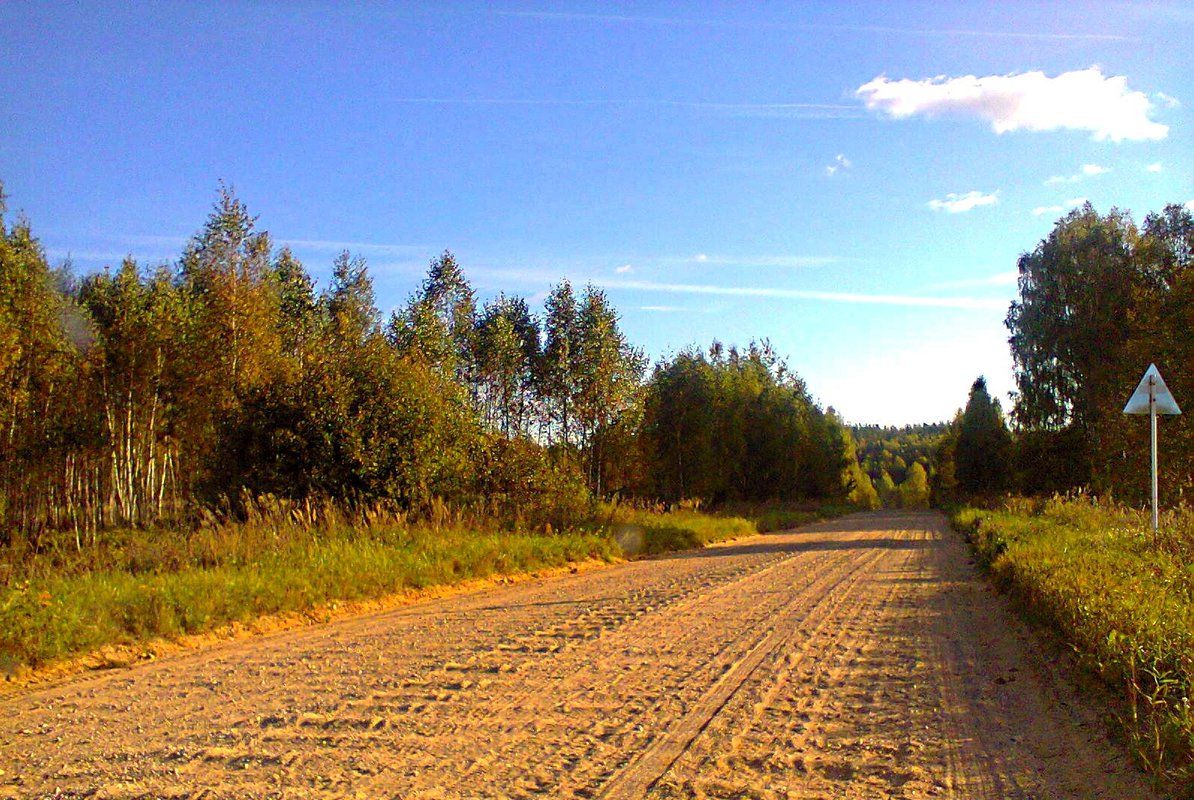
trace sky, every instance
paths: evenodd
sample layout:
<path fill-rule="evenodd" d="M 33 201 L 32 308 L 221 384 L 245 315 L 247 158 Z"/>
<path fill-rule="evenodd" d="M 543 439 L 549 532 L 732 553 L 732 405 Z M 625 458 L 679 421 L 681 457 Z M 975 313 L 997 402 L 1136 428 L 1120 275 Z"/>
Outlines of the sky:
<path fill-rule="evenodd" d="M 1089 200 L 1099 212 L 1130 208 L 1137 221 L 1171 203 L 1194 203 L 1194 3 L 665 3 L 431 2 L 7 3 L 0 7 L 0 172 L 12 216 L 26 214 L 54 265 L 69 258 L 78 273 L 102 269 L 131 255 L 147 266 L 172 261 L 203 224 L 224 181 L 279 244 L 289 245 L 323 286 L 335 255 L 346 249 L 367 259 L 382 312 L 405 303 L 435 256 L 450 249 L 483 301 L 501 292 L 527 297 L 535 308 L 560 280 L 602 288 L 621 314 L 624 333 L 654 362 L 687 347 L 768 339 L 819 400 L 853 423 L 896 425 L 950 419 L 980 374 L 1007 409 L 1014 386 L 1004 318 L 1016 291 L 1016 265 L 1068 210 Z"/>

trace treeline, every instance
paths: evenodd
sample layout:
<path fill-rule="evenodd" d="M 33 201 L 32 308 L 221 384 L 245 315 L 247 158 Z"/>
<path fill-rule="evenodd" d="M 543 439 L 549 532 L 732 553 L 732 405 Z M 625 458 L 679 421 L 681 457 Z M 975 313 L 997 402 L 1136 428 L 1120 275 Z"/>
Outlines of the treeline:
<path fill-rule="evenodd" d="M 1138 228 L 1128 213 L 1114 209 L 1103 217 L 1088 204 L 1059 220 L 1048 237 L 1019 259 L 1019 296 L 1006 315 L 1017 388 L 1009 420 L 980 377 L 971 388 L 966 407 L 944 431 L 932 457 L 933 495 L 938 502 L 990 499 L 1003 494 L 1046 495 L 1084 490 L 1137 504 L 1147 500 L 1149 489 L 1149 434 L 1147 421 L 1121 412 L 1149 364 L 1155 362 L 1185 414 L 1160 419 L 1160 489 L 1166 504 L 1182 502 L 1194 486 L 1194 277 L 1194 217 L 1186 206 L 1169 205 L 1160 213 L 1150 213 Z"/>
<path fill-rule="evenodd" d="M 287 247 L 278 249 L 241 202 L 225 188 L 205 223 L 175 263 L 148 268 L 129 259 L 114 269 L 77 278 L 66 269 L 51 269 L 27 221 L 0 222 L 0 517 L 3 538 L 73 528 L 79 543 L 103 528 L 192 522 L 201 513 L 239 514 L 246 500 L 257 496 L 382 501 L 420 513 L 440 503 L 477 508 L 513 524 L 567 523 L 585 513 L 592 498 L 618 494 L 648 499 L 842 498 L 860 489 L 850 433 L 813 403 L 802 383 L 764 346 L 676 356 L 646 375 L 646 359 L 620 331 L 618 314 L 601 291 L 591 286 L 578 294 L 566 280 L 551 290 L 542 314 L 534 314 L 524 299 L 502 295 L 481 304 L 450 252 L 438 257 L 407 302 L 383 319 L 364 260 L 345 253 L 335 260 L 329 285 L 321 290 Z"/>
<path fill-rule="evenodd" d="M 1115 209 L 1100 216 L 1089 203 L 1059 220 L 1048 237 L 1019 259 L 1019 297 L 1007 315 L 1017 390 L 1012 416 L 1018 434 L 1009 474 L 1012 484 L 1026 492 L 1047 493 L 1082 486 L 1131 501 L 1141 500 L 1148 494 L 1148 424 L 1121 411 L 1150 362 L 1156 364 L 1185 414 L 1160 420 L 1160 485 L 1170 502 L 1185 496 L 1194 484 L 1194 260 L 1194 219 L 1189 208 L 1171 204 L 1159 213 L 1149 213 L 1138 227 L 1128 212 Z"/>

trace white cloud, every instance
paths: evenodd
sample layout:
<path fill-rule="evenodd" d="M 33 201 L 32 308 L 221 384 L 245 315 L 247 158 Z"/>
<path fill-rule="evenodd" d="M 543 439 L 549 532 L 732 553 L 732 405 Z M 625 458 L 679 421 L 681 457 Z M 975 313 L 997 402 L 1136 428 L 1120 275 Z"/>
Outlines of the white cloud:
<path fill-rule="evenodd" d="M 643 311 L 662 313 L 674 313 L 687 311 L 688 310 L 682 307 L 661 305 L 650 305 L 646 306 L 640 306 L 639 309 Z"/>
<path fill-rule="evenodd" d="M 1049 131 L 1062 129 L 1090 131 L 1093 139 L 1110 141 L 1162 139 L 1168 135 L 1168 127 L 1149 118 L 1155 104 L 1144 93 L 1128 89 L 1125 76 L 1104 76 L 1100 68 L 1096 66 L 1050 77 L 1039 71 L 978 77 L 971 75 L 951 78 L 943 76 L 917 81 L 906 79 L 892 81 L 882 74 L 854 91 L 868 108 L 898 119 L 919 115 L 933 116 L 951 113 L 977 117 L 990 123 L 994 132 L 1003 133 L 1016 130 Z"/>
<path fill-rule="evenodd" d="M 1003 286 L 1016 285 L 1019 277 L 1018 270 L 1010 270 L 978 278 L 963 279 L 929 285 L 926 289 L 933 290 L 959 288 L 991 286 Z"/>
<path fill-rule="evenodd" d="M 1033 209 L 1031 213 L 1036 216 L 1040 216 L 1046 214 L 1057 214 L 1082 205 L 1087 202 L 1087 197 L 1080 197 L 1067 200 L 1064 204 L 1037 207 Z"/>
<path fill-rule="evenodd" d="M 1181 107 L 1180 101 L 1176 98 L 1161 92 L 1155 92 L 1153 96 L 1160 105 L 1173 109 Z"/>
<path fill-rule="evenodd" d="M 837 172 L 851 168 L 853 165 L 851 161 L 842 154 L 838 154 L 835 158 L 833 163 L 825 167 L 825 171 L 828 176 L 834 176 Z"/>
<path fill-rule="evenodd" d="M 704 263 L 709 260 L 708 256 L 704 253 L 697 253 L 693 260 L 699 263 Z"/>
<path fill-rule="evenodd" d="M 996 204 L 998 200 L 998 191 L 990 194 L 985 194 L 979 191 L 972 191 L 964 194 L 948 193 L 945 200 L 933 199 L 927 205 L 934 210 L 944 210 L 950 213 L 961 213 L 969 211 L 976 207 Z"/>
<path fill-rule="evenodd" d="M 1110 172 L 1111 168 L 1096 164 L 1091 163 L 1082 165 L 1077 173 L 1067 176 L 1053 176 L 1045 181 L 1045 185 L 1050 185 L 1072 183 L 1076 183 L 1087 177 L 1093 177 Z"/>
<path fill-rule="evenodd" d="M 1161 162 L 1156 162 L 1146 166 L 1145 171 L 1152 173 L 1158 173 L 1162 172 L 1163 167 Z"/>
<path fill-rule="evenodd" d="M 958 297 L 933 297 L 851 293 L 760 287 L 735 287 L 699 284 L 681 284 L 631 280 L 599 279 L 592 282 L 601 288 L 649 291 L 668 293 L 824 301 L 853 304 L 868 304 L 925 307 L 975 309 L 1006 309 L 1008 301 L 997 299 Z"/>
<path fill-rule="evenodd" d="M 632 265 L 628 264 L 624 264 L 618 267 L 614 270 L 618 274 L 626 274 L 633 273 L 634 269 Z"/>
<path fill-rule="evenodd" d="M 1186 209 L 1194 213 L 1194 200 L 1189 200 L 1185 205 Z"/>

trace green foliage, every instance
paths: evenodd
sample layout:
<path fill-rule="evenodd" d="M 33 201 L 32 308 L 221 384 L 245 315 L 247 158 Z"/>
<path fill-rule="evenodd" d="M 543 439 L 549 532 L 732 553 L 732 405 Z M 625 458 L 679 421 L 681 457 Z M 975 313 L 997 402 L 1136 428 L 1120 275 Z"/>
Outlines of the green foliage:
<path fill-rule="evenodd" d="M 689 353 L 657 367 L 650 389 L 643 387 L 644 355 L 628 343 L 608 297 L 591 285 L 578 296 L 566 280 L 552 290 L 538 318 L 523 299 L 499 296 L 478 310 L 476 295 L 451 252 L 434 259 L 417 291 L 383 326 L 366 261 L 345 251 L 332 264 L 330 283 L 321 290 L 290 250 L 275 251 L 269 236 L 230 189 L 222 186 L 208 216 L 177 262 L 148 270 L 131 260 L 78 281 L 50 269 L 27 224 L 0 227 L 0 418 L 6 437 L 0 448 L 0 543 L 11 548 L 10 572 L 46 564 L 93 564 L 87 575 L 111 574 L 113 605 L 140 594 L 122 576 L 156 576 L 234 570 L 210 580 L 239 585 L 245 564 L 273 568 L 269 552 L 253 550 L 230 559 L 223 544 L 204 549 L 214 518 L 231 527 L 260 515 L 256 498 L 273 498 L 291 511 L 324 503 L 362 509 L 380 504 L 395 513 L 433 520 L 466 508 L 475 528 L 506 531 L 568 529 L 590 516 L 595 499 L 614 494 L 643 498 L 771 501 L 830 500 L 874 507 L 878 495 L 855 459 L 852 432 L 813 403 L 804 384 L 763 342 L 743 353 L 714 344 L 709 356 Z M 742 534 L 742 521 L 679 515 L 649 525 L 654 549 Z M 144 611 L 146 632 L 190 631 L 191 601 L 174 600 L 159 586 L 120 629 Z M 337 525 L 307 520 L 305 534 L 274 542 L 280 558 L 299 551 Z M 767 529 L 804 521 L 804 514 L 774 507 L 759 523 Z M 199 612 L 198 619 L 225 618 L 228 611 Z M 67 579 L 52 569 L 41 580 Z M 291 607 L 273 599 L 262 608 Z"/>
<path fill-rule="evenodd" d="M 10 227 L 0 214 L 0 524 L 26 529 L 48 524 L 71 524 L 76 522 L 62 505 L 83 490 L 66 472 L 75 444 L 90 433 L 76 416 L 78 408 L 65 388 L 86 376 L 83 348 L 88 344 L 89 332 L 75 305 L 57 291 L 55 277 L 47 264 L 43 249 L 24 219 Z M 11 536 L 6 527 L 0 527 L 0 542 Z"/>
<path fill-rule="evenodd" d="M 954 461 L 957 489 L 964 497 L 992 497 L 1007 489 L 1010 481 L 1011 463 L 1011 436 L 1007 429 L 999 402 L 988 395 L 985 379 L 980 376 L 972 385 L 967 403 L 958 423 L 956 443 L 954 447 Z"/>
<path fill-rule="evenodd" d="M 853 433 L 858 442 L 856 459 L 862 469 L 871 479 L 878 503 L 887 507 L 900 507 L 904 502 L 896 487 L 906 483 L 911 466 L 918 464 L 925 472 L 931 495 L 938 490 L 939 450 L 952 429 L 946 422 L 898 427 L 854 426 Z M 874 507 L 862 501 L 861 506 Z"/>
<path fill-rule="evenodd" d="M 1025 468 L 1038 453 L 1059 470 L 1021 470 L 1027 488 L 1047 491 L 1062 482 L 1141 501 L 1148 495 L 1148 425 L 1120 411 L 1149 363 L 1156 363 L 1180 404 L 1194 402 L 1194 335 L 1194 218 L 1189 209 L 1175 204 L 1148 216 L 1139 229 L 1128 213 L 1114 209 L 1102 217 L 1088 204 L 1059 220 L 1048 237 L 1019 259 L 1019 297 L 1007 315 L 1018 394 L 1012 417 L 1020 430 L 1034 434 L 1020 463 Z M 1194 424 L 1189 414 L 1163 420 L 1162 492 L 1178 501 L 1194 482 Z"/>
<path fill-rule="evenodd" d="M 242 497 L 269 494 L 290 498 L 391 499 L 418 510 L 438 497 L 469 505 L 494 492 L 490 505 L 513 520 L 576 519 L 591 490 L 602 491 L 610 459 L 621 458 L 634 447 L 642 355 L 628 346 L 605 296 L 591 287 L 571 311 L 568 327 L 565 436 L 557 440 L 559 404 L 540 351 L 540 327 L 522 299 L 501 298 L 478 316 L 473 291 L 450 252 L 434 261 L 418 292 L 383 332 L 367 264 L 345 251 L 333 263 L 330 285 L 320 293 L 304 267 L 286 248 L 274 255 L 270 240 L 232 191 L 223 186 L 210 215 L 176 264 L 148 272 L 131 260 L 75 284 L 51 272 L 27 224 L 2 229 L 0 249 L 0 414 L 6 436 L 0 455 L 2 537 L 71 527 L 78 547 L 98 545 L 98 533 L 114 526 L 191 525 L 203 507 L 240 507 Z"/>
<path fill-rule="evenodd" d="M 927 474 L 920 462 L 915 462 L 908 469 L 905 480 L 899 487 L 900 506 L 907 509 L 925 509 L 929 508 L 930 493 Z"/>
<path fill-rule="evenodd" d="M 717 542 L 752 535 L 758 532 L 754 524 L 745 518 L 733 516 L 712 516 L 692 510 L 679 509 L 659 514 L 642 513 L 636 516 L 632 524 L 637 523 L 645 532 L 644 554 L 652 554 L 697 548 Z"/>
<path fill-rule="evenodd" d="M 1166 514 L 1155 542 L 1145 514 L 1121 506 L 1080 499 L 1027 503 L 1019 501 L 1000 511 L 963 510 L 954 517 L 954 526 L 968 536 L 980 560 L 1030 617 L 1056 631 L 1080 656 L 1083 664 L 1118 693 L 1121 703 L 1117 713 L 1143 765 L 1182 797 L 1194 789 L 1194 716 L 1190 704 L 1194 691 L 1194 571 L 1194 517 L 1188 512 Z"/>
<path fill-rule="evenodd" d="M 787 369 L 766 344 L 752 344 L 744 354 L 715 342 L 708 355 L 691 349 L 657 365 L 647 387 L 641 436 L 645 468 L 645 494 L 671 501 L 696 496 L 714 504 L 737 500 L 843 498 L 849 490 L 843 478 L 852 459 L 846 457 L 848 434 L 834 414 L 824 412 L 813 403 L 802 380 Z"/>

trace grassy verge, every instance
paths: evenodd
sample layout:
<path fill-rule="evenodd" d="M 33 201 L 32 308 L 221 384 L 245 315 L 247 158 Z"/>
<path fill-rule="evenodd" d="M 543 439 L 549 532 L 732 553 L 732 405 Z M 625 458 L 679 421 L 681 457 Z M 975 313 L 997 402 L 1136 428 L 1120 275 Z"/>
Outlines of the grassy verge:
<path fill-rule="evenodd" d="M 267 498 L 251 507 L 248 520 L 231 521 L 209 518 L 195 530 L 106 531 L 98 540 L 80 543 L 70 534 L 40 542 L 36 553 L 19 543 L 0 551 L 0 674 L 12 674 L 104 648 L 205 632 L 232 622 L 244 622 L 267 615 L 309 611 L 335 603 L 375 599 L 401 592 L 503 574 L 524 573 L 590 559 L 613 561 L 625 555 L 652 554 L 701 547 L 714 542 L 808 522 L 821 516 L 815 511 L 771 508 L 753 518 L 728 514 L 707 514 L 688 507 L 672 510 L 604 507 L 593 524 L 563 531 L 514 532 L 494 530 L 493 520 L 471 519 L 442 507 L 414 524 L 401 512 L 383 507 L 350 509 L 335 505 L 295 505 Z"/>
<path fill-rule="evenodd" d="M 756 534 L 784 530 L 847 513 L 856 509 L 845 506 L 797 506 L 775 503 L 743 504 L 724 507 L 714 512 L 704 512 L 692 507 L 637 509 L 621 506 L 604 506 L 599 515 L 607 528 L 612 530 L 624 552 L 630 555 L 644 554 L 648 555 L 680 550 L 699 548 L 714 543 Z"/>
<path fill-rule="evenodd" d="M 1194 795 L 1194 604 L 1194 513 L 1167 514 L 1155 542 L 1145 513 L 1082 499 L 1031 504 L 1020 500 L 997 512 L 965 509 L 953 515 L 954 526 L 969 538 L 980 560 L 1001 587 L 1008 591 L 1028 618 L 1055 631 L 1078 654 L 1080 663 L 1123 700 L 1114 711 L 1139 762 L 1165 787 L 1184 797 Z"/>
<path fill-rule="evenodd" d="M 554 534 L 497 533 L 481 534 L 459 530 L 394 529 L 364 533 L 348 530 L 316 531 L 305 542 L 292 542 L 248 562 L 186 567 L 175 571 L 136 572 L 105 570 L 27 579 L 9 586 L 0 597 L 0 663 L 10 671 L 20 667 L 31 667 L 108 645 L 201 632 L 225 623 L 281 612 L 305 611 L 333 601 L 369 599 L 408 590 L 507 573 L 525 572 L 593 558 L 611 560 L 620 555 L 611 539 L 598 534 L 574 532 Z"/>

